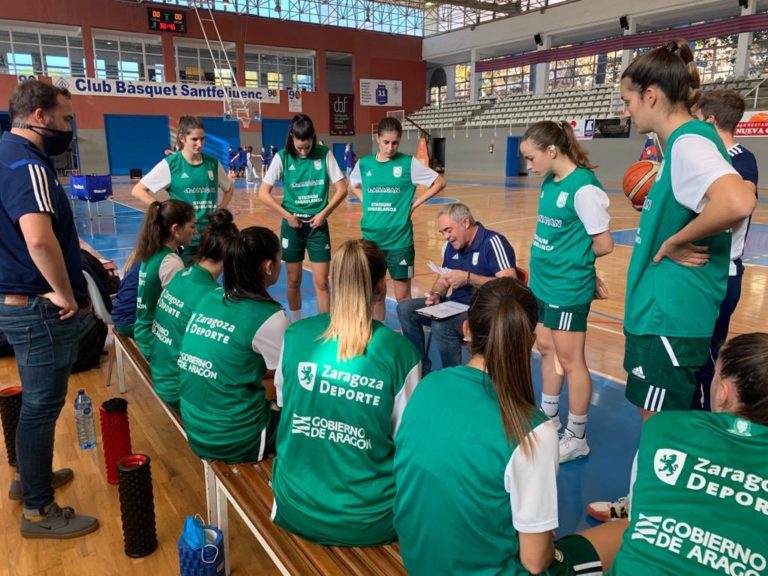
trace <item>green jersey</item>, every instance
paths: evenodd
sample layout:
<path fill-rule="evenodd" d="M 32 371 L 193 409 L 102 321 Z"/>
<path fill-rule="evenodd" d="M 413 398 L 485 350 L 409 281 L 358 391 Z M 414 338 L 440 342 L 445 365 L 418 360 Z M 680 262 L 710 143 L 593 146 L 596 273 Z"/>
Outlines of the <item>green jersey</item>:
<path fill-rule="evenodd" d="M 596 176 L 589 169 L 578 167 L 558 183 L 550 173 L 544 180 L 539 201 L 537 223 L 530 259 L 530 287 L 538 299 L 550 304 L 568 306 L 588 304 L 593 300 L 595 289 L 595 254 L 593 250 L 591 236 L 609 230 L 608 198 Z"/>
<path fill-rule="evenodd" d="M 768 574 L 768 459 L 768 427 L 726 413 L 676 412 L 657 413 L 644 424 L 636 465 L 636 478 L 633 485 L 629 526 L 609 574 L 618 576 L 643 574 L 704 576 L 727 575 L 756 576 Z"/>
<path fill-rule="evenodd" d="M 330 315 L 323 314 L 293 324 L 286 333 L 281 364 L 275 378 L 279 402 L 284 408 L 277 439 L 277 458 L 274 464 L 272 480 L 276 504 L 275 523 L 313 542 L 331 545 L 363 546 L 384 544 L 395 539 L 392 509 L 395 492 L 393 472 L 394 437 L 403 410 L 420 377 L 420 357 L 415 348 L 402 336 L 378 322 L 374 322 L 372 337 L 363 354 L 345 361 L 337 360 L 338 345 L 336 340 L 324 341 L 322 335 L 329 325 Z"/>
<path fill-rule="evenodd" d="M 645 201 L 628 270 L 624 327 L 626 332 L 636 335 L 655 335 L 671 337 L 710 338 L 726 290 L 730 256 L 730 232 L 719 233 L 694 243 L 708 248 L 709 262 L 701 267 L 683 266 L 666 257 L 655 265 L 651 261 L 664 242 L 683 228 L 697 216 L 696 212 L 678 202 L 673 191 L 672 156 L 675 152 L 675 143 L 681 136 L 692 134 L 704 137 L 714 143 L 724 159 L 730 164 L 728 153 L 711 124 L 692 120 L 677 128 L 669 138 L 665 158 L 660 167 L 653 185 Z"/>
<path fill-rule="evenodd" d="M 267 370 L 275 369 L 279 358 L 279 350 L 287 324 L 287 319 L 280 305 L 272 301 L 236 300 L 225 299 L 222 287 L 206 294 L 195 308 L 184 333 L 178 361 L 180 372 L 180 408 L 190 446 L 199 457 L 235 463 L 252 460 L 254 446 L 258 446 L 269 419 L 269 404 L 266 400 L 262 380 Z"/>
<path fill-rule="evenodd" d="M 553 424 L 536 408 L 531 411 L 529 437 L 534 456 L 529 459 L 514 439 L 509 439 L 504 431 L 497 397 L 488 374 L 468 366 L 459 366 L 430 373 L 418 386 L 405 412 L 395 440 L 395 476 L 397 488 L 394 511 L 396 528 L 405 567 L 411 576 L 455 575 L 528 575 L 519 558 L 520 549 L 518 532 L 545 532 L 558 527 L 556 478 L 559 459 L 558 437 Z"/>
<path fill-rule="evenodd" d="M 167 189 L 170 198 L 182 201 L 191 205 L 195 209 L 197 234 L 190 244 L 195 247 L 199 242 L 199 236 L 207 222 L 207 214 L 215 210 L 218 205 L 218 193 L 220 188 L 223 192 L 228 191 L 230 184 L 228 177 L 216 159 L 206 154 L 202 154 L 202 163 L 193 166 L 186 160 L 181 152 L 177 152 L 168 156 L 154 167 L 141 181 L 151 192 L 155 193 L 162 189 Z"/>
<path fill-rule="evenodd" d="M 322 211 L 328 205 L 328 194 L 330 183 L 326 161 L 328 154 L 328 147 L 316 144 L 306 158 L 294 157 L 284 149 L 278 152 L 282 165 L 282 176 L 284 188 L 282 206 L 286 210 L 300 218 L 308 218 Z"/>
<path fill-rule="evenodd" d="M 362 211 L 361 228 L 363 238 L 372 241 L 383 250 L 398 250 L 413 247 L 413 232 L 410 214 L 416 185 L 430 186 L 436 177 L 436 173 L 408 155 L 397 153 L 393 158 L 380 163 L 373 154 L 361 159 L 350 177 L 353 186 L 360 182 L 362 187 Z"/>
<path fill-rule="evenodd" d="M 176 272 L 184 267 L 179 256 L 165 246 L 140 265 L 137 293 L 137 303 L 136 318 L 134 326 L 134 337 L 143 355 L 149 360 L 154 349 L 154 337 L 152 333 L 152 329 L 157 303 L 164 286 L 168 283 Z"/>
<path fill-rule="evenodd" d="M 155 339 L 152 357 L 151 370 L 154 389 L 162 400 L 173 405 L 179 403 L 179 371 L 177 362 L 181 343 L 187 323 L 194 308 L 205 294 L 217 288 L 218 284 L 209 271 L 196 264 L 176 274 L 161 294 L 158 302 L 152 329 Z"/>

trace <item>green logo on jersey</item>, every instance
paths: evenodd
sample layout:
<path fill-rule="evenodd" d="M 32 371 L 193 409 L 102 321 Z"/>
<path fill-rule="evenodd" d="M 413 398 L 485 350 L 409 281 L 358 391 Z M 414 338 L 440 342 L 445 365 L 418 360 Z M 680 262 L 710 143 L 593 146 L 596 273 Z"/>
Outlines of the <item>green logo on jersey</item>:
<path fill-rule="evenodd" d="M 667 484 L 675 486 L 688 455 L 677 450 L 669 449 L 660 449 L 656 451 L 654 459 L 654 470 L 658 479 Z"/>

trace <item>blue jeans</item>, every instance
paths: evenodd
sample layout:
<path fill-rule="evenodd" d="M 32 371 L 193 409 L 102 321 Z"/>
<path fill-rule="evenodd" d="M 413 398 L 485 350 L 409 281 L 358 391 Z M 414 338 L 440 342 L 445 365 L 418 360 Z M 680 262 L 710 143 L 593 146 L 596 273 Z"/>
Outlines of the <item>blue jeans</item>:
<path fill-rule="evenodd" d="M 23 390 L 21 410 L 16 435 L 17 470 L 20 475 L 23 492 L 24 508 L 29 510 L 38 509 L 49 505 L 55 500 L 52 485 L 52 463 L 56 421 L 65 402 L 70 369 L 77 356 L 80 325 L 78 314 L 64 321 L 59 319 L 59 308 L 44 298 L 31 296 L 27 305 L 6 305 L 0 295 L 0 327 L 13 347 Z"/>
<path fill-rule="evenodd" d="M 461 345 L 463 340 L 462 324 L 467 317 L 467 312 L 441 320 L 433 320 L 415 311 L 426 306 L 426 299 L 422 298 L 403 301 L 397 304 L 397 312 L 404 336 L 416 347 L 422 358 L 422 374 L 425 375 L 431 371 L 431 365 L 425 345 L 424 326 L 431 326 L 432 341 L 437 344 L 442 366 L 446 368 L 459 365 L 462 359 Z"/>

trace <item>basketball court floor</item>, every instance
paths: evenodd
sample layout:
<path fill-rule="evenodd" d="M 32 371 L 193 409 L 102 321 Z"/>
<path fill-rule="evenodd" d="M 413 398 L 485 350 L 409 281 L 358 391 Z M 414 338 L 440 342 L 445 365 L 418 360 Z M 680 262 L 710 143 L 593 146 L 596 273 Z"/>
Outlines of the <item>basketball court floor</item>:
<path fill-rule="evenodd" d="M 598 261 L 598 272 L 609 287 L 609 299 L 594 302 L 589 318 L 587 342 L 587 361 L 593 376 L 593 392 L 588 431 L 591 453 L 587 459 L 561 465 L 559 481 L 560 534 L 566 534 L 593 524 L 584 511 L 585 504 L 593 500 L 619 497 L 627 493 L 630 468 L 641 430 L 638 411 L 624 399 L 625 372 L 622 367 L 624 340 L 622 332 L 626 272 L 639 215 L 623 196 L 615 182 L 605 182 L 611 201 L 612 228 L 616 245 L 614 252 Z M 509 179 L 446 174 L 448 185 L 439 198 L 434 199 L 414 213 L 414 233 L 416 248 L 416 274 L 413 284 L 414 297 L 431 288 L 435 275 L 426 268 L 429 260 L 439 262 L 442 240 L 436 229 L 435 216 L 441 204 L 460 201 L 468 205 L 476 218 L 488 228 L 504 234 L 515 248 L 518 265 L 527 268 L 531 241 L 535 227 L 539 180 L 534 178 Z M 106 258 L 112 259 L 121 267 L 133 247 L 143 216 L 142 207 L 130 197 L 131 182 L 126 178 L 114 178 L 115 219 L 109 209 L 101 209 L 101 216 L 89 221 L 84 203 L 76 203 L 77 221 L 81 238 Z M 754 215 L 745 257 L 747 266 L 741 301 L 731 324 L 732 335 L 765 329 L 768 312 L 768 201 L 761 200 Z M 259 224 L 279 232 L 280 219 L 261 205 L 255 196 L 253 187 L 238 179 L 231 209 L 240 228 Z M 333 244 L 359 236 L 360 203 L 347 200 L 329 219 Z M 316 312 L 310 272 L 306 271 L 303 283 L 303 312 L 305 317 Z M 271 290 L 273 297 L 287 306 L 284 270 L 279 281 Z M 394 329 L 399 329 L 394 300 L 389 299 L 387 309 L 387 324 Z M 539 361 L 536 355 L 534 370 L 535 389 L 540 393 Z M 565 394 L 561 410 L 568 411 Z"/>

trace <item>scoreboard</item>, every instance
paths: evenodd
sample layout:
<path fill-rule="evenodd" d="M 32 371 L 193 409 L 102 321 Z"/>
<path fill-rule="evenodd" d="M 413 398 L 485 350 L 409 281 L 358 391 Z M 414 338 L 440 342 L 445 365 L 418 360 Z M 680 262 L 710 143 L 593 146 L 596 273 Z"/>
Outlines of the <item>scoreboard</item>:
<path fill-rule="evenodd" d="M 179 10 L 151 7 L 147 8 L 148 16 L 149 29 L 153 31 L 163 31 L 181 33 L 187 33 L 187 27 L 186 12 Z"/>

